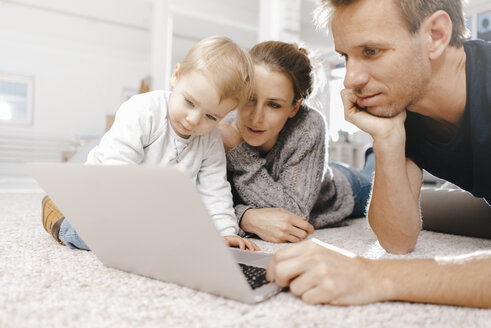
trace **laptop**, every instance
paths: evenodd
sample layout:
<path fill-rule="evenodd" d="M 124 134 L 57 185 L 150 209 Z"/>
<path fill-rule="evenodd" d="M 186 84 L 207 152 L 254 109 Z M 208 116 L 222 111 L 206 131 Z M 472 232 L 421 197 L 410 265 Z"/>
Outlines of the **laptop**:
<path fill-rule="evenodd" d="M 114 166 L 50 163 L 27 163 L 27 169 L 52 199 L 99 260 L 106 266 L 160 280 L 177 284 L 250 304 L 265 300 L 282 290 L 278 286 L 265 280 L 265 269 L 272 255 L 260 252 L 245 251 L 227 246 L 208 213 L 195 186 L 187 175 L 177 169 L 153 166 L 136 166 L 132 165 Z"/>

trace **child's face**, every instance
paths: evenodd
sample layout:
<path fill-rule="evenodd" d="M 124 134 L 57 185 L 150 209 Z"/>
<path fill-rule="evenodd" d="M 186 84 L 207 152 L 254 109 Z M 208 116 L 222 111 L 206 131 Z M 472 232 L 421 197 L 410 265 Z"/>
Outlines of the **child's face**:
<path fill-rule="evenodd" d="M 172 77 L 171 83 L 173 90 L 169 102 L 169 116 L 171 125 L 176 133 L 183 138 L 187 138 L 192 135 L 202 135 L 211 131 L 219 121 L 235 108 L 237 101 L 233 99 L 225 99 L 221 101 L 214 85 L 204 74 L 198 71 L 189 72 L 184 75 L 179 75 L 179 67 L 177 67 Z"/>

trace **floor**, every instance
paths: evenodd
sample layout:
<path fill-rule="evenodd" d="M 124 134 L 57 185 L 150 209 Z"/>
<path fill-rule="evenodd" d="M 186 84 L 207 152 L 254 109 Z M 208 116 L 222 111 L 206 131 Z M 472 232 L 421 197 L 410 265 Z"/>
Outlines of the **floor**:
<path fill-rule="evenodd" d="M 41 192 L 43 191 L 35 179 L 29 176 L 15 176 L 11 177 L 5 176 L 0 175 L 0 192 Z"/>

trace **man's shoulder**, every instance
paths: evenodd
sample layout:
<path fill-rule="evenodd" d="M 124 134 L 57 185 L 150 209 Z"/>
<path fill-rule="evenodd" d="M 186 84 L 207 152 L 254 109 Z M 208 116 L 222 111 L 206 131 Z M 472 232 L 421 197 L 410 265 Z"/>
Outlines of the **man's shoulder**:
<path fill-rule="evenodd" d="M 466 55 L 468 61 L 478 61 L 482 65 L 487 65 L 488 68 L 491 67 L 491 42 L 486 41 L 482 40 L 469 40 L 464 43 L 464 48 Z M 483 68 L 481 65 L 481 69 Z"/>

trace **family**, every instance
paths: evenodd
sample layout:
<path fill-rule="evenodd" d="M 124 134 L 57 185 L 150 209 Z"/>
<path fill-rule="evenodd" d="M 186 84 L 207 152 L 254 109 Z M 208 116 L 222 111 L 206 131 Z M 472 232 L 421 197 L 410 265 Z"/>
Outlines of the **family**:
<path fill-rule="evenodd" d="M 289 42 L 269 41 L 257 44 L 247 53 L 228 38 L 216 36 L 199 41 L 175 68 L 171 78 L 172 91 L 155 91 L 132 97 L 118 109 L 114 124 L 88 156 L 86 164 L 142 164 L 172 165 L 187 173 L 196 186 L 215 224 L 227 245 L 255 251 L 259 249 L 249 236 L 276 243 L 296 243 L 277 252 L 267 268 L 267 279 L 281 286 L 289 286 L 291 292 L 311 304 L 353 305 L 390 300 L 482 307 L 491 307 L 491 252 L 487 251 L 443 260 L 369 260 L 329 248 L 307 239 L 314 230 L 328 227 L 347 218 L 366 216 L 382 247 L 392 253 L 408 253 L 415 247 L 422 222 L 419 204 L 423 169 L 456 185 L 489 204 L 491 197 L 491 44 L 480 40 L 467 41 L 461 0 L 323 0 L 317 11 L 317 23 L 332 30 L 336 50 L 346 61 L 345 89 L 341 93 L 346 119 L 373 137 L 373 148 L 366 149 L 364 169 L 327 161 L 326 128 L 322 114 L 304 103 L 314 88 L 312 67 L 307 50 Z M 43 200 L 43 226 L 56 241 L 71 248 L 90 249 L 47 195 Z"/>

